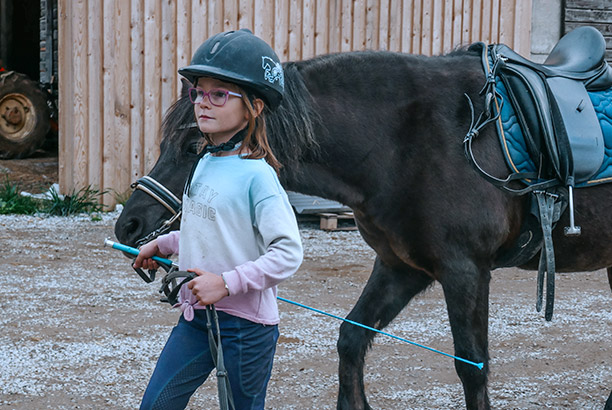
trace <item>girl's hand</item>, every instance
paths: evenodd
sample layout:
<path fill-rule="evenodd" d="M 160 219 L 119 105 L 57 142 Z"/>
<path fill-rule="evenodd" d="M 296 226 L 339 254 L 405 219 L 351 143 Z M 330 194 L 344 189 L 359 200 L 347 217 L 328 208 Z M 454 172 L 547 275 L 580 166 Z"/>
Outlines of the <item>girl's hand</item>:
<path fill-rule="evenodd" d="M 188 282 L 188 287 L 198 300 L 200 305 L 209 305 L 217 302 L 228 295 L 223 278 L 219 275 L 196 268 L 188 269 L 188 272 L 194 273 L 199 276 Z"/>
<path fill-rule="evenodd" d="M 156 239 L 150 242 L 142 246 L 139 250 L 139 254 L 136 258 L 133 264 L 133 268 L 141 268 L 150 270 L 154 270 L 159 268 L 159 264 L 150 257 L 155 256 L 166 257 L 166 255 L 160 254 Z"/>

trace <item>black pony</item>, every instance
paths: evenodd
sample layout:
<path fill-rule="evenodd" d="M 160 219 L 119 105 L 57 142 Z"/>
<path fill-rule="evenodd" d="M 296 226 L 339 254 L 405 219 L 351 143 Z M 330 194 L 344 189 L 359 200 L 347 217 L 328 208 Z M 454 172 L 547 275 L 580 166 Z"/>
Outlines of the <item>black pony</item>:
<path fill-rule="evenodd" d="M 488 409 L 488 314 L 490 274 L 506 250 L 512 247 L 529 210 L 526 196 L 513 196 L 484 181 L 470 166 L 464 154 L 462 142 L 472 118 L 465 94 L 474 102 L 477 114 L 485 106 L 479 93 L 485 80 L 479 54 L 464 49 L 445 56 L 427 57 L 387 52 L 353 52 L 330 55 L 284 64 L 286 93 L 279 110 L 265 115 L 271 145 L 283 166 L 280 178 L 286 189 L 333 199 L 352 207 L 362 237 L 378 253 L 371 276 L 348 319 L 379 329 L 385 328 L 414 297 L 438 280 L 443 288 L 457 356 L 485 364 L 483 369 L 458 361 L 454 365 L 463 385 L 468 409 Z M 565 238 L 561 228 L 569 224 L 564 214 L 553 234 L 558 272 L 597 270 L 612 265 L 612 214 L 610 208 L 612 185 L 608 184 L 575 191 L 576 219 L 582 227 L 582 236 Z M 179 197 L 197 152 L 199 134 L 193 127 L 193 107 L 185 96 L 173 105 L 164 119 L 160 159 L 149 174 Z M 369 409 L 363 385 L 364 358 L 375 333 L 346 323 L 341 326 L 337 347 L 340 356 L 338 409 Z M 138 190 L 129 198 L 114 230 L 119 241 L 133 245 L 169 218 L 169 212 L 145 192 Z M 472 147 L 479 164 L 491 174 L 501 177 L 508 173 L 493 125 L 484 128 Z M 521 267 L 537 270 L 537 257 Z M 608 399 L 608 409 L 612 409 L 612 400 Z"/>

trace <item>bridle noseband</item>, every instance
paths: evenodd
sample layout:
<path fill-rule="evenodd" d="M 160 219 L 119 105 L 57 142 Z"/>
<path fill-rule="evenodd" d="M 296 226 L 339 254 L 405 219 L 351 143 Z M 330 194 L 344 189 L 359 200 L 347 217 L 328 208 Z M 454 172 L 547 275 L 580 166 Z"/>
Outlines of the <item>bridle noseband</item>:
<path fill-rule="evenodd" d="M 162 222 L 161 226 L 135 242 L 137 248 L 151 241 L 161 235 L 169 231 L 172 224 L 177 221 L 180 220 L 182 212 L 182 203 L 180 199 L 175 196 L 172 192 L 153 178 L 149 176 L 143 176 L 131 185 L 131 189 L 138 189 L 143 191 L 155 199 L 172 213 L 172 217 Z"/>

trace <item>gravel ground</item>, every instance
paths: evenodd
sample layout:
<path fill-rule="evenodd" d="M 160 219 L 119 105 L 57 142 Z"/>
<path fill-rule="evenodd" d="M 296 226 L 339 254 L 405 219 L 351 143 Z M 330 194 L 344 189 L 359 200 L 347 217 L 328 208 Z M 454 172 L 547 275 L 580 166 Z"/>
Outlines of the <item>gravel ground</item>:
<path fill-rule="evenodd" d="M 65 218 L 30 216 L 0 216 L 0 246 L 3 250 L 0 280 L 1 297 L 0 372 L 0 409 L 135 409 L 138 404 L 161 348 L 178 317 L 177 311 L 158 301 L 158 282 L 147 285 L 134 274 L 122 253 L 101 246 L 105 238 L 113 237 L 113 226 L 118 214 L 109 212 L 96 221 L 89 215 Z M 535 309 L 535 273 L 505 268 L 493 274 L 490 311 L 490 352 L 491 356 L 490 395 L 494 409 L 602 409 L 612 386 L 612 317 L 610 290 L 604 271 L 558 275 L 554 321 L 547 323 Z M 335 347 L 340 321 L 281 302 L 281 335 L 267 402 L 268 409 L 334 409 L 337 390 L 337 356 Z M 463 408 L 463 393 L 451 359 L 380 335 L 368 356 L 366 372 L 367 394 L 373 409 L 446 409 Z M 369 275 L 374 255 L 356 232 L 324 232 L 309 224 L 301 228 L 307 257 L 300 271 L 279 288 L 280 296 L 345 317 L 357 299 Z M 386 330 L 394 334 L 452 354 L 452 341 L 440 285 L 436 285 L 415 300 Z M 211 379 L 193 396 L 189 409 L 217 409 L 216 382 Z"/>

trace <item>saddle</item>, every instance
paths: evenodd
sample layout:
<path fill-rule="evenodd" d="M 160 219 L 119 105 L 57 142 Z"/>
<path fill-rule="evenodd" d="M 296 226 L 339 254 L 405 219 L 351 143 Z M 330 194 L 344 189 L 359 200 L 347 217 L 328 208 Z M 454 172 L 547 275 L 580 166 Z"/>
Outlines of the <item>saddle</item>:
<path fill-rule="evenodd" d="M 493 45 L 489 52 L 489 61 L 498 66 L 497 75 L 506 88 L 510 102 L 515 110 L 530 157 L 536 159 L 536 166 L 542 171 L 541 178 L 555 178 L 568 187 L 586 181 L 598 171 L 604 159 L 604 148 L 603 135 L 588 92 L 604 90 L 612 87 L 612 68 L 604 61 L 606 44 L 601 33 L 592 27 L 581 27 L 565 35 L 553 49 L 543 64 L 534 63 L 522 57 L 505 45 Z"/>
<path fill-rule="evenodd" d="M 553 49 L 542 65 L 523 58 L 504 44 L 488 45 L 477 43 L 469 48 L 481 52 L 487 81 L 481 93 L 485 95 L 485 110 L 471 126 L 464 140 L 465 153 L 469 161 L 485 179 L 504 190 L 518 195 L 531 194 L 530 211 L 514 247 L 498 258 L 497 266 L 516 266 L 526 262 L 540 252 L 537 310 L 541 309 L 545 273 L 546 277 L 546 319 L 551 321 L 554 301 L 554 253 L 552 241 L 552 230 L 565 209 L 569 208 L 570 226 L 565 228 L 565 235 L 580 235 L 580 227 L 574 225 L 573 189 L 576 185 L 585 186 L 594 175 L 600 175 L 605 160 L 606 148 L 601 126 L 591 98 L 593 93 L 612 91 L 612 70 L 605 60 L 605 41 L 600 32 L 591 27 L 581 27 L 565 35 Z M 471 147 L 472 141 L 483 127 L 495 121 L 508 164 L 513 172 L 504 179 L 491 176 L 476 163 Z M 526 158 L 520 165 L 511 154 L 512 150 L 525 152 Z M 512 133 L 519 135 L 511 141 L 506 134 Z M 516 182 L 521 182 L 524 187 L 517 189 Z"/>

